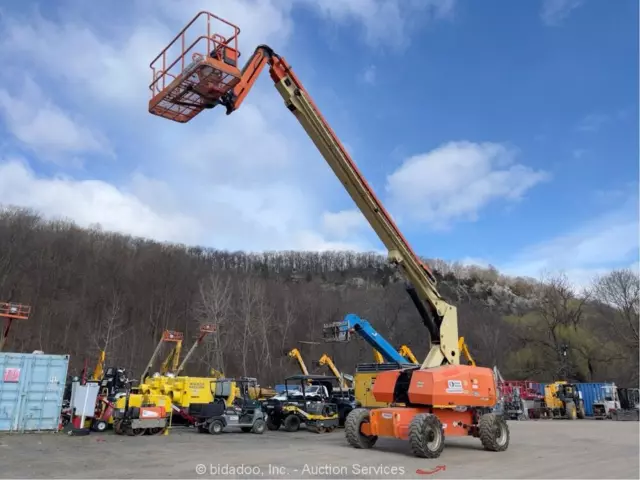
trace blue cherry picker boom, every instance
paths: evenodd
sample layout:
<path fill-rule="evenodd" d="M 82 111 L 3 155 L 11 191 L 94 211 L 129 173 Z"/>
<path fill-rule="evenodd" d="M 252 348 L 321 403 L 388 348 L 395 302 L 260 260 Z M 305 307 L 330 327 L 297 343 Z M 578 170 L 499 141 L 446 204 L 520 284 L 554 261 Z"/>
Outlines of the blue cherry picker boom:
<path fill-rule="evenodd" d="M 407 282 L 407 289 L 429 333 L 431 348 L 422 364 L 384 372 L 378 375 L 373 391 L 376 400 L 404 406 L 369 410 L 364 408 L 353 409 L 344 428 L 348 441 L 355 448 L 371 448 L 380 436 L 408 439 L 414 454 L 421 457 L 437 458 L 444 447 L 444 429 L 448 436 L 478 436 L 486 450 L 505 451 L 509 442 L 509 431 L 503 419 L 490 412 L 496 401 L 496 386 L 492 369 L 460 364 L 458 341 L 457 310 L 440 295 L 434 273 L 415 253 L 365 179 L 285 59 L 267 45 L 259 45 L 243 67 L 239 67 L 238 27 L 208 12 L 198 13 L 150 64 L 152 72 L 150 113 L 180 123 L 188 122 L 204 110 L 223 106 L 228 116 L 240 107 L 263 70 L 268 67 L 270 76 L 285 105 L 302 126 L 387 249 L 389 262 L 402 272 Z M 336 335 L 350 335 L 348 326 L 335 325 Z M 202 29 L 193 36 L 193 28 Z"/>

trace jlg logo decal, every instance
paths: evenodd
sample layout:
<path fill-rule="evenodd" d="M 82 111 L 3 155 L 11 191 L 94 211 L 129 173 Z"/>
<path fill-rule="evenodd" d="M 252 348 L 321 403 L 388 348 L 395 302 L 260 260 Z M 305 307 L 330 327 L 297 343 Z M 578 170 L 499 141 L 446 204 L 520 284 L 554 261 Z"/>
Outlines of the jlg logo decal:
<path fill-rule="evenodd" d="M 446 390 L 447 393 L 461 393 L 463 392 L 463 388 L 462 383 L 460 380 L 448 380 L 448 387 Z"/>

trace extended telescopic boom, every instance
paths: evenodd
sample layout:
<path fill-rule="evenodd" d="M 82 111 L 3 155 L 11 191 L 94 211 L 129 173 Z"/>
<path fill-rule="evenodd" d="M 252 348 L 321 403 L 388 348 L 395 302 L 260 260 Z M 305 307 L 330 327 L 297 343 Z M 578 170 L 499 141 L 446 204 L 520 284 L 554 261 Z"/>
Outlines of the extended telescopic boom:
<path fill-rule="evenodd" d="M 207 12 L 200 12 L 156 59 L 151 63 L 154 79 L 150 87 L 153 95 L 148 108 L 151 113 L 185 124 L 205 109 L 223 105 L 228 115 L 239 108 L 267 64 L 270 75 L 287 108 L 292 112 L 314 143 L 387 249 L 389 262 L 401 269 L 409 285 L 408 291 L 430 333 L 431 348 L 422 365 L 423 369 L 447 363 L 459 364 L 457 316 L 456 308 L 444 301 L 437 289 L 434 275 L 413 250 L 367 182 L 285 59 L 264 44 L 258 47 L 240 72 L 237 67 L 239 52 L 237 48 L 238 27 Z M 186 31 L 201 17 L 207 18 L 207 34 L 201 36 L 189 46 L 185 45 Z M 226 38 L 219 34 L 210 32 L 216 20 L 233 29 L 231 35 Z M 167 67 L 166 54 L 174 46 L 182 44 L 182 55 Z M 205 54 L 192 52 L 199 43 L 206 43 Z M 184 57 L 191 51 L 193 60 L 188 66 Z M 179 70 L 174 74 L 169 72 L 175 67 Z"/>

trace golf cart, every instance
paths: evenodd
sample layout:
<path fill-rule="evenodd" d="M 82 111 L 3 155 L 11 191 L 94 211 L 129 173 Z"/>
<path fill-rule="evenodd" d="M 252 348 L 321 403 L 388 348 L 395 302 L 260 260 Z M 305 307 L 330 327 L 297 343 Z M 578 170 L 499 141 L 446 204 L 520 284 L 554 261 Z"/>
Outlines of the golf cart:
<path fill-rule="evenodd" d="M 332 432 L 339 424 L 338 404 L 332 402 L 332 393 L 336 387 L 338 379 L 321 375 L 295 375 L 285 379 L 285 389 L 286 399 L 270 398 L 263 403 L 263 408 L 268 416 L 267 423 L 268 430 L 278 430 L 282 425 L 285 431 L 292 432 L 297 431 L 303 422 L 309 430 L 317 433 Z M 295 388 L 290 388 L 291 384 L 295 384 Z"/>
<path fill-rule="evenodd" d="M 200 433 L 222 434 L 225 429 L 232 428 L 240 428 L 242 432 L 260 434 L 264 433 L 266 426 L 265 414 L 262 410 L 260 402 L 250 398 L 249 389 L 257 387 L 256 379 L 244 378 L 232 381 L 222 382 L 217 387 L 233 388 L 233 382 L 239 388 L 240 396 L 235 398 L 232 406 L 227 406 L 221 395 L 212 403 L 203 405 L 195 416 L 196 420 L 195 425 Z"/>

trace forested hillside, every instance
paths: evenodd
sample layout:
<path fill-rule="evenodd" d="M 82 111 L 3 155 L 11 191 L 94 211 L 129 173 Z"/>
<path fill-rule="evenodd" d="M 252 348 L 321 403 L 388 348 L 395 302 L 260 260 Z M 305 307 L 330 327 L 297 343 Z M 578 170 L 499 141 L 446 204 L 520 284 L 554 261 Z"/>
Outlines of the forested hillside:
<path fill-rule="evenodd" d="M 366 318 L 395 345 L 408 344 L 420 358 L 428 349 L 428 334 L 404 289 L 403 280 L 377 255 L 346 252 L 271 252 L 258 255 L 158 243 L 93 229 L 80 229 L 71 223 L 45 221 L 35 212 L 7 207 L 0 211 L 0 299 L 33 305 L 32 318 L 14 323 L 6 351 L 64 353 L 72 355 L 72 370 L 79 371 L 86 357 L 92 367 L 101 348 L 107 351 L 108 364 L 122 366 L 140 374 L 164 329 L 184 331 L 188 349 L 200 323 L 215 323 L 218 328 L 187 368 L 189 374 L 203 374 L 213 367 L 230 375 L 257 376 L 263 384 L 272 384 L 298 369 L 291 359 L 283 356 L 283 351 L 297 346 L 309 365 L 327 351 L 340 369 L 351 373 L 358 361 L 372 361 L 372 351 L 362 340 L 344 344 L 323 344 L 321 336 L 322 323 L 339 320 L 347 313 L 356 313 Z M 638 383 L 638 279 L 636 273 L 627 270 L 615 271 L 599 280 L 590 291 L 575 293 L 562 275 L 544 280 L 502 277 L 497 271 L 427 260 L 437 272 L 443 296 L 458 306 L 460 330 L 479 365 L 497 365 L 506 378 L 548 381 L 564 376 L 577 381 L 614 381 L 625 386 Z"/>

